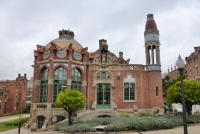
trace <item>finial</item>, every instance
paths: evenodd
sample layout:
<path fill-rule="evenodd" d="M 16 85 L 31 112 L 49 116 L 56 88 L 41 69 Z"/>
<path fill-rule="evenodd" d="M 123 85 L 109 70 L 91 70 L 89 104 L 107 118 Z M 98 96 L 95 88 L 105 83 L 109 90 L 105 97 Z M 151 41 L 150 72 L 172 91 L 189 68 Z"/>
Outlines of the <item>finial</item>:
<path fill-rule="evenodd" d="M 147 16 L 147 20 L 154 20 L 154 18 L 153 14 L 148 14 Z"/>
<path fill-rule="evenodd" d="M 63 29 L 58 32 L 59 33 L 59 37 L 62 38 L 74 38 L 74 32 L 69 30 L 65 30 Z"/>

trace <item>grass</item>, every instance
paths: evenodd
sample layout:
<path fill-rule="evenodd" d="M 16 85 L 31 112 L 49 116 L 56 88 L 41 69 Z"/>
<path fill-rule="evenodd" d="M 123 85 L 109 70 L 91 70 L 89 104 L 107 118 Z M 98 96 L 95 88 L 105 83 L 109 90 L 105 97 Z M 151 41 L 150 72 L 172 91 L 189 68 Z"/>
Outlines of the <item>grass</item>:
<path fill-rule="evenodd" d="M 16 120 L 1 122 L 0 123 L 0 132 L 9 130 L 13 129 L 18 128 L 19 121 L 17 118 Z M 21 126 L 30 118 L 28 117 L 24 118 L 22 118 L 21 122 L 22 120 Z"/>

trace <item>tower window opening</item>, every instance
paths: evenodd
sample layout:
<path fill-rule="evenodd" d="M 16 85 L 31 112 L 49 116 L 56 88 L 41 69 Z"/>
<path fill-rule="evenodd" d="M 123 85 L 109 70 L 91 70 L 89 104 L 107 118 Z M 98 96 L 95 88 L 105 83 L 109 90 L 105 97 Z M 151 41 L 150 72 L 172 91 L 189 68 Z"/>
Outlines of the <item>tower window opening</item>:
<path fill-rule="evenodd" d="M 106 73 L 104 71 L 101 75 L 101 79 L 106 79 Z"/>
<path fill-rule="evenodd" d="M 156 96 L 158 96 L 158 86 L 156 86 Z"/>
<path fill-rule="evenodd" d="M 198 66 L 196 66 L 196 74 L 198 74 Z"/>

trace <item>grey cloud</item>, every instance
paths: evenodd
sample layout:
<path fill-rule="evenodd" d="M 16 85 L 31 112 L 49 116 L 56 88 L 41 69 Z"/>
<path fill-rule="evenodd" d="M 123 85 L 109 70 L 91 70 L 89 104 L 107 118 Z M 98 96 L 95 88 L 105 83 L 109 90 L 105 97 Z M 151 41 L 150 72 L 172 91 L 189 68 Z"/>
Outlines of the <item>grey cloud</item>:
<path fill-rule="evenodd" d="M 69 1 L 64 0 L 56 1 L 47 0 L 41 1 L 37 0 L 31 1 L 19 0 L 21 1 L 8 1 L 4 0 L 0 2 L 1 15 L 0 28 L 1 29 L 0 36 L 1 43 L 0 46 L 1 53 L 0 54 L 0 61 L 4 63 L 0 67 L 0 79 L 15 79 L 18 73 L 22 74 L 27 73 L 29 79 L 33 74 L 33 69 L 31 66 L 34 60 L 33 51 L 36 47 L 37 44 L 45 45 L 52 40 L 58 37 L 58 31 L 62 29 L 69 29 L 75 32 L 75 39 L 85 47 L 88 47 L 90 52 L 98 49 L 98 39 L 107 39 L 108 44 L 111 51 L 118 55 L 119 51 L 123 51 L 125 59 L 131 58 L 130 63 L 134 64 L 145 64 L 144 39 L 143 33 L 145 29 L 146 17 L 147 13 L 153 13 L 159 30 L 160 30 L 161 52 L 162 71 L 167 73 L 167 68 L 176 61 L 179 52 L 183 58 L 193 52 L 193 47 L 198 45 L 200 31 L 198 26 L 200 22 L 199 15 L 200 17 L 199 1 L 191 1 L 171 0 L 165 1 L 155 0 L 137 1 L 127 0 L 123 1 L 119 0 L 108 0 L 94 1 L 90 0 L 80 1 L 81 0 Z"/>

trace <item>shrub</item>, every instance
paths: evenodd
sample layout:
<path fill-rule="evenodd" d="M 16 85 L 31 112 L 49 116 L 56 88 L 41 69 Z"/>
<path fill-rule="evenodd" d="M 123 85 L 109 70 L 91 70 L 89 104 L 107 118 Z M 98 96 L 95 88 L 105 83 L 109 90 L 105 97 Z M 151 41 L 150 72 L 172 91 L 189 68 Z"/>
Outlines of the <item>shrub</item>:
<path fill-rule="evenodd" d="M 123 113 L 119 116 L 124 117 L 129 117 L 129 114 L 127 113 Z"/>
<path fill-rule="evenodd" d="M 153 116 L 155 115 L 149 112 L 142 112 L 138 114 L 140 115 L 138 116 Z"/>
<path fill-rule="evenodd" d="M 178 126 L 182 126 L 182 117 L 178 116 L 177 117 L 171 116 L 147 116 L 147 114 L 143 114 L 146 116 L 136 116 L 127 118 L 127 117 L 104 118 L 98 118 L 91 120 L 90 120 L 83 122 L 77 122 L 71 126 L 64 126 L 55 127 L 54 130 L 57 130 L 65 132 L 85 132 L 89 131 L 94 132 L 97 130 L 93 127 L 95 126 L 100 125 L 107 125 L 104 129 L 105 132 L 114 132 L 132 130 L 138 130 L 145 131 L 163 129 L 168 129 L 173 128 Z M 198 123 L 198 120 L 200 123 L 200 115 L 194 115 L 196 116 L 192 116 L 188 117 L 188 123 Z"/>

